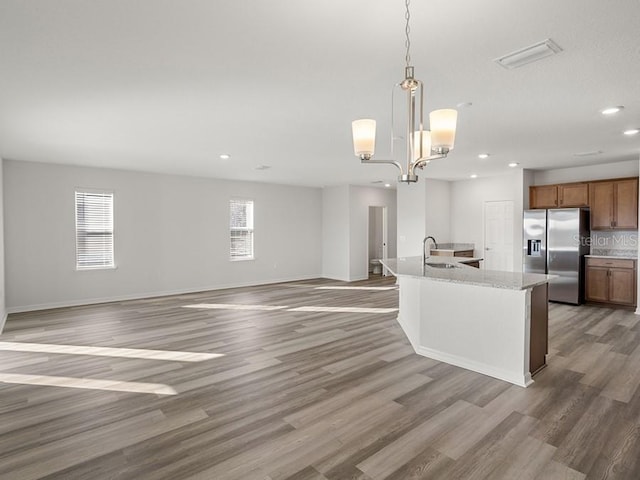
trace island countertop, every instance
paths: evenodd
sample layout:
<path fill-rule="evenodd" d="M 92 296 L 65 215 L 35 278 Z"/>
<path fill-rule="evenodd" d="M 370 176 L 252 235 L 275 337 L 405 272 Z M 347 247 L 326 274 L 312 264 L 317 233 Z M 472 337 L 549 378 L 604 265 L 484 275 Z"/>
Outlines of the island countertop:
<path fill-rule="evenodd" d="M 432 267 L 428 265 L 422 266 L 422 257 L 416 256 L 383 260 L 380 262 L 395 276 L 408 276 L 418 278 L 425 278 L 437 281 L 467 284 L 496 288 L 519 290 L 531 288 L 548 282 L 555 277 L 554 275 L 534 274 L 530 273 L 483 270 L 464 265 L 467 262 L 476 261 L 482 259 L 459 257 L 427 257 L 427 263 L 448 264 L 455 264 L 456 268 L 444 268 Z"/>
<path fill-rule="evenodd" d="M 637 255 L 620 254 L 621 255 L 595 255 L 587 254 L 589 255 L 585 255 L 585 257 L 590 258 L 615 259 L 620 259 L 635 260 L 639 259 Z"/>

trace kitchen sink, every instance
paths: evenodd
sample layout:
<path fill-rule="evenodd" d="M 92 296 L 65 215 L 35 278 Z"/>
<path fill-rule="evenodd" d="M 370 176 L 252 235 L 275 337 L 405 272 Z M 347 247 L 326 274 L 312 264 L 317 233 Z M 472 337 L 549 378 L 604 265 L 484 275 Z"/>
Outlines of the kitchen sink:
<path fill-rule="evenodd" d="M 436 263 L 426 262 L 425 265 L 435 268 L 444 268 L 449 269 L 453 268 L 457 268 L 459 267 L 455 264 L 451 263 Z"/>

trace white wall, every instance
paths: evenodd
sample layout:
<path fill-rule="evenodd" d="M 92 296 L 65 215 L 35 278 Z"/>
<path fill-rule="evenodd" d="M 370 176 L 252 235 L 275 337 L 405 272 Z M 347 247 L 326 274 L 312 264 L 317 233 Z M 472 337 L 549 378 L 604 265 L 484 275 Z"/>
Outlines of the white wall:
<path fill-rule="evenodd" d="M 475 243 L 475 255 L 482 257 L 484 250 L 484 204 L 488 201 L 514 201 L 513 235 L 514 249 L 513 264 L 516 271 L 521 270 L 522 258 L 522 253 L 519 247 L 522 243 L 522 212 L 524 197 L 523 188 L 523 174 L 521 170 L 517 170 L 504 175 L 451 182 L 451 241 L 458 243 Z"/>
<path fill-rule="evenodd" d="M 369 206 L 387 207 L 388 237 L 388 258 L 396 258 L 397 217 L 396 194 L 395 190 L 371 187 L 349 186 L 349 225 L 350 229 L 349 240 L 349 281 L 367 279 L 369 263 L 368 257 L 369 211 Z"/>
<path fill-rule="evenodd" d="M 0 333 L 2 333 L 6 321 L 7 311 L 6 313 L 5 286 L 5 267 L 4 244 L 4 213 L 3 200 L 4 196 L 3 193 L 4 189 L 3 184 L 3 178 L 4 162 L 0 157 Z"/>
<path fill-rule="evenodd" d="M 322 277 L 345 281 L 349 281 L 349 251 L 350 247 L 349 240 L 350 230 L 349 185 L 332 187 L 325 187 L 322 192 Z"/>
<path fill-rule="evenodd" d="M 449 243 L 451 240 L 451 215 L 450 206 L 451 185 L 448 181 L 429 179 L 424 179 L 426 191 L 425 198 L 426 203 L 425 216 L 425 231 L 423 236 L 420 240 L 420 250 L 422 247 L 421 243 L 424 237 L 429 235 L 434 237 L 438 243 Z"/>
<path fill-rule="evenodd" d="M 436 238 L 438 243 L 448 243 L 450 239 L 450 182 L 439 180 L 420 178 L 418 182 L 413 184 L 398 184 L 398 257 L 418 256 L 422 255 L 422 242 L 425 236 L 430 235 Z"/>
<path fill-rule="evenodd" d="M 559 183 L 566 183 L 582 181 L 597 180 L 638 176 L 639 172 L 638 160 L 630 160 L 632 161 L 619 162 L 588 166 L 584 166 L 540 171 L 534 169 L 534 185 L 541 185 Z"/>
<path fill-rule="evenodd" d="M 322 236 L 322 193 L 320 189 L 101 169 L 22 162 L 6 161 L 4 165 L 6 276 L 6 301 L 9 312 L 116 299 L 131 298 L 316 277 L 321 273 Z M 114 191 L 114 221 L 116 270 L 75 271 L 75 237 L 74 192 L 76 187 L 96 188 Z M 233 197 L 252 199 L 255 203 L 255 261 L 229 262 L 229 200 Z"/>
<path fill-rule="evenodd" d="M 420 179 L 417 183 L 411 184 L 399 183 L 397 187 L 397 216 L 398 240 L 397 253 L 398 257 L 405 257 L 421 255 L 422 241 L 425 235 L 426 227 L 425 223 L 426 199 L 426 191 L 424 179 Z"/>

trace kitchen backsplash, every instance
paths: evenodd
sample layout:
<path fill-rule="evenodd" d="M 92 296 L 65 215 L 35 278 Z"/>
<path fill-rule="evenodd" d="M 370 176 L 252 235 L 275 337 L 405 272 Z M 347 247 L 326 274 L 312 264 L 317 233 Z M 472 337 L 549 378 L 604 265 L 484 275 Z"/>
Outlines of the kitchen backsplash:
<path fill-rule="evenodd" d="M 632 257 L 636 257 L 638 253 L 638 231 L 634 230 L 630 231 L 592 231 L 590 235 L 590 253 L 593 255 L 599 255 Z"/>

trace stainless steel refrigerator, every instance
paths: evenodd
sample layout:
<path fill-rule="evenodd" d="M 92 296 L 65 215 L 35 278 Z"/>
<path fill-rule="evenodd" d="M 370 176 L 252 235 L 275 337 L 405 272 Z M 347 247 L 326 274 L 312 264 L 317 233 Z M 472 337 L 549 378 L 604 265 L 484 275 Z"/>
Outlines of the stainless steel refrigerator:
<path fill-rule="evenodd" d="M 584 255 L 589 254 L 589 210 L 582 208 L 564 208 L 566 209 L 532 210 L 524 210 L 524 240 L 523 271 L 529 273 L 544 273 L 559 276 L 549 283 L 549 300 L 563 303 L 580 304 L 584 302 Z"/>

